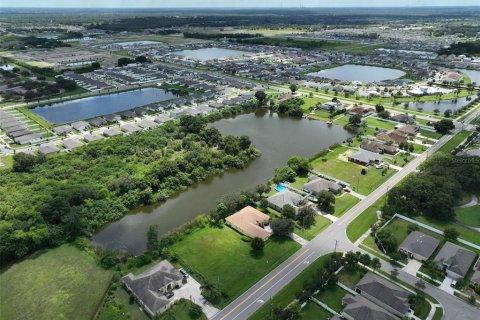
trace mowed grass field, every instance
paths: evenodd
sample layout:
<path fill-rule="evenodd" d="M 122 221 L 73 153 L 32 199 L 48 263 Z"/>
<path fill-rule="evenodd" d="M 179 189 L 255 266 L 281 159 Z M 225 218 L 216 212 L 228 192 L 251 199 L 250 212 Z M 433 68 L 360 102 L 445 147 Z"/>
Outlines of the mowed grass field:
<path fill-rule="evenodd" d="M 480 227 L 480 204 L 479 206 L 478 204 L 471 207 L 465 208 L 459 208 L 455 210 L 456 220 L 463 224 L 468 225 L 474 227 Z"/>
<path fill-rule="evenodd" d="M 112 273 L 101 268 L 90 255 L 71 245 L 65 245 L 50 250 L 33 258 L 26 259 L 3 270 L 0 276 L 0 319 L 10 320 L 21 319 L 51 320 L 56 319 L 91 319 L 109 284 Z"/>
<path fill-rule="evenodd" d="M 377 201 L 358 216 L 347 226 L 346 232 L 348 237 L 350 241 L 354 242 L 360 238 L 371 226 L 373 224 L 378 220 L 377 215 L 377 211 L 381 210 L 381 208 L 384 204 L 385 200 L 385 194 L 377 200 Z"/>
<path fill-rule="evenodd" d="M 300 245 L 289 238 L 281 239 L 272 237 L 268 240 L 262 253 L 253 252 L 249 242 L 243 240 L 244 236 L 229 227 L 225 226 L 223 228 L 207 227 L 196 230 L 172 246 L 171 250 L 177 254 L 180 259 L 179 263 L 193 272 L 192 276 L 196 277 L 195 273 L 200 274 L 207 282 L 218 285 L 228 296 L 228 301 L 223 301 L 221 307 L 241 294 L 300 248 Z"/>

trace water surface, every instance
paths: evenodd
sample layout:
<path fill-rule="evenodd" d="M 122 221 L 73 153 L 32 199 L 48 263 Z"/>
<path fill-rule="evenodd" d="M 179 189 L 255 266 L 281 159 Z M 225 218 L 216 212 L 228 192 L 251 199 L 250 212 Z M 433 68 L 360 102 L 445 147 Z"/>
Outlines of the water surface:
<path fill-rule="evenodd" d="M 356 65 L 349 64 L 333 68 L 327 69 L 312 73 L 310 73 L 307 75 L 318 77 L 322 77 L 334 80 L 347 81 L 352 82 L 350 81 L 372 82 L 376 82 L 386 80 L 390 80 L 399 78 L 406 74 L 405 72 L 395 69 L 372 66 Z"/>
<path fill-rule="evenodd" d="M 181 55 L 186 57 L 204 61 L 216 59 L 225 59 L 234 58 L 242 56 L 250 56 L 255 53 L 251 52 L 236 50 L 220 48 L 204 48 L 202 49 L 190 50 L 186 50 L 175 52 L 174 53 L 178 55 Z"/>
<path fill-rule="evenodd" d="M 243 190 L 264 182 L 272 177 L 275 168 L 285 165 L 289 157 L 293 155 L 299 155 L 307 157 L 313 156 L 321 150 L 335 143 L 343 141 L 352 135 L 339 126 L 329 126 L 324 122 L 312 120 L 285 118 L 263 112 L 258 112 L 254 114 L 243 115 L 233 119 L 220 120 L 214 124 L 223 134 L 242 135 L 248 135 L 252 141 L 262 152 L 262 156 L 252 161 L 244 170 L 231 170 L 220 176 L 213 177 L 201 183 L 194 186 L 163 203 L 138 209 L 118 221 L 112 223 L 93 237 L 93 242 L 98 245 L 113 249 L 125 250 L 134 254 L 140 253 L 145 250 L 146 240 L 146 233 L 150 224 L 158 224 L 161 235 L 183 224 L 200 214 L 209 212 L 223 195 L 233 192 Z"/>
<path fill-rule="evenodd" d="M 409 109 L 416 110 L 419 108 L 423 108 L 423 111 L 432 112 L 437 109 L 442 113 L 448 109 L 454 111 L 459 109 L 471 103 L 476 97 L 476 95 L 472 95 L 471 100 L 467 100 L 467 97 L 459 98 L 455 101 L 454 99 L 448 100 L 433 101 L 419 102 L 409 102 Z"/>

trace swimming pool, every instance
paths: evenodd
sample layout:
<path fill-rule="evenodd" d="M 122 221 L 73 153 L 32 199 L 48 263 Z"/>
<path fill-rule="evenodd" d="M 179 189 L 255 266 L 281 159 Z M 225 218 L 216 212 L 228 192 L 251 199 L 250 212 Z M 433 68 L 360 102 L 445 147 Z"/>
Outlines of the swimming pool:
<path fill-rule="evenodd" d="M 276 185 L 275 188 L 275 190 L 280 192 L 281 191 L 288 189 L 288 188 L 282 185 Z"/>

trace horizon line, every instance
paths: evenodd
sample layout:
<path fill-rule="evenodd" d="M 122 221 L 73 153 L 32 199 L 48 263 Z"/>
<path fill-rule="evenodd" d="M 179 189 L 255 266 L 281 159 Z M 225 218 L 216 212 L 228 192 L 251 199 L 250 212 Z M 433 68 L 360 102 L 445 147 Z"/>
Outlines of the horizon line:
<path fill-rule="evenodd" d="M 57 7 L 49 7 L 27 6 L 14 7 L 12 6 L 5 7 L 0 5 L 0 8 L 5 9 L 28 9 L 26 8 L 35 9 L 300 9 L 304 8 L 315 9 L 352 9 L 363 8 L 370 9 L 393 8 L 461 8 L 480 7 L 480 5 L 438 5 L 440 6 L 432 5 L 397 5 L 375 6 L 326 6 L 320 7 L 304 5 L 294 6 L 250 6 L 240 7 L 236 6 L 214 7 L 162 7 L 154 6 L 132 7 Z"/>

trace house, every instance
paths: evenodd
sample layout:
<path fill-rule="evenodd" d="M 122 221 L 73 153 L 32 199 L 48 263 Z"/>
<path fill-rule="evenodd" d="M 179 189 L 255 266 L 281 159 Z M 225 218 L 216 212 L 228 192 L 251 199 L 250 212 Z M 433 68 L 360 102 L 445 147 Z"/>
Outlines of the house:
<path fill-rule="evenodd" d="M 379 140 L 387 142 L 391 142 L 397 145 L 407 142 L 408 139 L 408 135 L 397 130 L 392 130 L 392 131 L 380 133 L 376 136 Z"/>
<path fill-rule="evenodd" d="M 171 264 L 167 261 L 163 260 L 155 266 L 136 276 L 130 273 L 123 277 L 122 276 L 122 281 L 128 291 L 130 291 L 135 297 L 140 306 L 152 317 L 156 314 L 165 312 L 170 306 L 172 302 L 165 294 L 181 286 L 182 286 L 183 275 Z"/>
<path fill-rule="evenodd" d="M 335 193 L 339 193 L 342 189 L 342 187 L 336 183 L 333 182 L 320 177 L 314 176 L 309 178 L 309 182 L 304 185 L 303 187 L 305 191 L 313 193 L 313 194 L 317 195 L 322 191 L 329 191 Z"/>
<path fill-rule="evenodd" d="M 142 130 L 142 128 L 141 128 L 135 124 L 130 123 L 126 123 L 120 127 L 122 131 L 123 131 L 128 134 L 134 133 Z"/>
<path fill-rule="evenodd" d="M 57 146 L 53 145 L 44 145 L 46 144 L 42 145 L 38 148 L 38 152 L 41 154 L 46 155 L 51 155 L 56 153 L 60 151 L 60 150 Z"/>
<path fill-rule="evenodd" d="M 447 241 L 439 252 L 434 259 L 434 261 L 438 267 L 446 272 L 448 276 L 454 279 L 458 279 L 462 278 L 466 276 L 476 256 L 474 252 L 463 248 L 457 245 Z"/>
<path fill-rule="evenodd" d="M 174 109 L 169 111 L 170 116 L 174 119 L 178 118 L 186 114 L 185 110 L 181 109 Z"/>
<path fill-rule="evenodd" d="M 61 125 L 63 126 L 58 126 L 52 129 L 58 135 L 64 135 L 70 133 L 72 131 L 72 127 L 69 125 Z"/>
<path fill-rule="evenodd" d="M 268 239 L 271 234 L 271 231 L 265 229 L 264 227 L 269 221 L 269 216 L 250 206 L 248 206 L 231 215 L 226 218 L 226 224 L 230 226 L 241 233 L 248 236 L 252 238 L 257 237 L 261 238 L 264 240 Z"/>
<path fill-rule="evenodd" d="M 270 207 L 282 213 L 283 208 L 286 204 L 293 206 L 296 212 L 298 211 L 298 207 L 303 203 L 304 198 L 300 195 L 287 189 L 285 189 L 267 198 L 267 201 Z"/>
<path fill-rule="evenodd" d="M 147 114 L 147 110 L 146 109 L 142 107 L 137 107 L 139 108 L 136 108 L 132 111 L 138 116 L 143 116 Z"/>
<path fill-rule="evenodd" d="M 62 145 L 63 145 L 65 149 L 70 150 L 72 150 L 81 146 L 82 146 L 82 144 L 79 140 L 73 139 L 66 139 L 62 141 Z"/>
<path fill-rule="evenodd" d="M 372 164 L 379 164 L 383 162 L 383 156 L 379 154 L 364 150 L 361 150 L 348 157 L 348 160 L 355 163 L 365 166 L 368 166 Z"/>
<path fill-rule="evenodd" d="M 159 125 L 156 122 L 146 119 L 143 120 L 138 123 L 138 124 L 140 127 L 146 130 L 152 129 L 157 127 Z"/>
<path fill-rule="evenodd" d="M 412 231 L 407 237 L 400 245 L 398 249 L 404 252 L 412 258 L 421 261 L 426 261 L 432 254 L 438 246 L 440 242 L 440 240 L 428 235 L 418 231 Z"/>
<path fill-rule="evenodd" d="M 396 125 L 396 130 L 402 133 L 406 134 L 410 136 L 414 136 L 419 132 L 419 128 L 415 126 L 409 125 L 398 125 L 397 127 Z"/>
<path fill-rule="evenodd" d="M 102 132 L 105 137 L 111 137 L 121 135 L 122 133 L 121 131 L 115 128 L 109 128 Z"/>
<path fill-rule="evenodd" d="M 413 117 L 407 114 L 406 114 L 400 113 L 402 114 L 397 114 L 390 117 L 390 119 L 394 121 L 408 124 L 412 124 L 416 122 L 415 121 Z"/>
<path fill-rule="evenodd" d="M 90 127 L 89 123 L 88 123 L 84 121 L 78 121 L 71 124 L 71 126 L 75 129 L 79 131 L 83 131 Z"/>
<path fill-rule="evenodd" d="M 100 127 L 106 124 L 107 122 L 104 118 L 100 117 L 99 117 L 89 120 L 89 124 L 96 127 Z"/>
<path fill-rule="evenodd" d="M 386 144 L 370 140 L 363 140 L 361 144 L 360 148 L 371 152 L 378 153 L 384 153 L 392 155 L 396 153 L 397 152 L 397 148 L 395 146 L 391 145 L 386 145 Z"/>
<path fill-rule="evenodd" d="M 122 120 L 123 119 L 131 119 L 135 117 L 136 115 L 136 113 L 132 111 L 127 110 L 127 111 L 122 112 L 119 114 Z"/>
<path fill-rule="evenodd" d="M 346 294 L 342 300 L 342 305 L 344 308 L 341 313 L 341 315 L 344 319 L 351 320 L 397 320 L 398 318 L 386 310 L 362 296 L 363 295 L 358 295 L 354 296 L 351 294 Z"/>
<path fill-rule="evenodd" d="M 409 300 L 410 293 L 400 287 L 381 277 L 370 272 L 368 272 L 356 285 L 355 291 L 367 299 L 381 307 L 389 312 L 394 314 L 402 318 L 407 315 L 410 309 Z"/>
<path fill-rule="evenodd" d="M 103 138 L 100 135 L 96 134 L 85 134 L 83 137 L 86 142 L 91 142 L 95 141 L 100 140 Z"/>
<path fill-rule="evenodd" d="M 354 107 L 354 108 L 347 110 L 347 115 L 352 115 L 350 116 L 358 115 L 362 117 L 367 116 L 374 113 L 375 111 L 374 109 L 365 107 Z"/>
<path fill-rule="evenodd" d="M 160 124 L 163 123 L 170 122 L 168 121 L 173 121 L 173 119 L 164 114 L 159 114 L 154 120 L 155 122 Z"/>
<path fill-rule="evenodd" d="M 480 259 L 478 261 L 477 259 L 476 267 L 475 265 L 473 276 L 472 274 L 471 283 L 475 286 L 480 285 Z"/>
<path fill-rule="evenodd" d="M 317 109 L 324 110 L 331 112 L 335 112 L 345 110 L 345 106 L 343 103 L 339 102 L 325 102 L 327 103 L 319 104 L 317 105 Z"/>
<path fill-rule="evenodd" d="M 118 115 L 114 114 L 108 114 L 110 115 L 105 115 L 104 118 L 108 123 L 115 123 L 117 122 L 122 118 Z"/>

